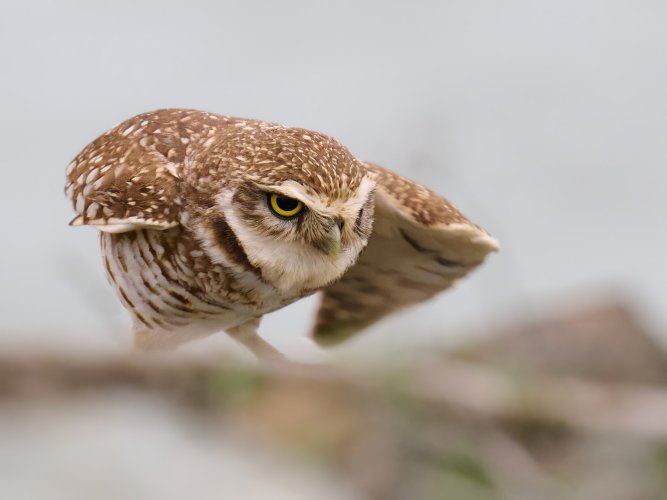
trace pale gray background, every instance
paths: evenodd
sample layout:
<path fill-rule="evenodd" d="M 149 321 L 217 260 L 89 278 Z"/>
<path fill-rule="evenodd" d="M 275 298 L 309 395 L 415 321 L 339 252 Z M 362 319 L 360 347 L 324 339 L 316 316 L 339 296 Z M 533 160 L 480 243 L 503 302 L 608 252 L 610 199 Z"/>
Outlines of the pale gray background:
<path fill-rule="evenodd" d="M 437 342 L 494 325 L 519 314 L 563 300 L 580 301 L 601 292 L 633 298 L 656 331 L 667 331 L 665 278 L 667 153 L 667 3 L 658 0 L 458 1 L 275 2 L 171 1 L 43 1 L 3 2 L 0 8 L 0 114 L 2 241 L 0 248 L 0 343 L 124 348 L 123 315 L 102 273 L 95 230 L 66 226 L 73 213 L 62 192 L 65 166 L 85 144 L 116 123 L 139 112 L 161 107 L 190 107 L 316 129 L 340 138 L 357 156 L 394 168 L 445 195 L 500 239 L 504 249 L 459 289 L 379 325 L 356 345 L 373 349 Z M 285 349 L 298 348 L 311 321 L 312 299 L 265 318 L 261 332 Z"/>

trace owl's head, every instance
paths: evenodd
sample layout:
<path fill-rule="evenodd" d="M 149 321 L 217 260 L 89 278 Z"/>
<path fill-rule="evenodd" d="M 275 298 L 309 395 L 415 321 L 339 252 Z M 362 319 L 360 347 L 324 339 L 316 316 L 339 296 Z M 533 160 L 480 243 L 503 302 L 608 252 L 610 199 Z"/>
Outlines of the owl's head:
<path fill-rule="evenodd" d="M 259 274 L 263 280 L 286 292 L 301 294 L 316 290 L 339 278 L 355 261 L 371 236 L 373 222 L 375 181 L 372 174 L 339 142 L 327 136 L 302 129 L 288 128 L 264 123 L 235 126 L 208 150 L 198 163 L 206 166 L 209 176 L 202 184 L 202 176 L 193 176 L 191 182 L 199 184 L 200 191 L 208 186 L 205 229 L 200 237 L 212 260 L 249 268 Z"/>

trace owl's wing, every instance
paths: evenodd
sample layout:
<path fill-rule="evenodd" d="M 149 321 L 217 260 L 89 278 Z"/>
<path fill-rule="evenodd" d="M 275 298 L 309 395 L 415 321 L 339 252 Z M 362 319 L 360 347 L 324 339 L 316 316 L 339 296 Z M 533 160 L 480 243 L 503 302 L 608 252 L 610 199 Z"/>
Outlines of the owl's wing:
<path fill-rule="evenodd" d="M 113 128 L 88 145 L 68 167 L 65 191 L 78 215 L 71 221 L 70 225 L 92 225 L 105 232 L 124 232 L 141 228 L 166 229 L 178 225 L 178 169 L 185 153 L 185 141 L 181 140 L 178 128 L 168 127 L 175 122 L 168 121 L 177 110 L 164 110 L 134 117 Z"/>
<path fill-rule="evenodd" d="M 470 222 L 449 202 L 423 187 L 377 165 L 366 164 L 369 170 L 377 174 L 376 207 L 373 233 L 366 248 L 354 266 L 339 280 L 324 290 L 313 333 L 314 339 L 321 344 L 334 344 L 346 339 L 390 313 L 425 300 L 446 289 L 483 262 L 488 253 L 498 250 L 498 243 L 481 228 Z"/>

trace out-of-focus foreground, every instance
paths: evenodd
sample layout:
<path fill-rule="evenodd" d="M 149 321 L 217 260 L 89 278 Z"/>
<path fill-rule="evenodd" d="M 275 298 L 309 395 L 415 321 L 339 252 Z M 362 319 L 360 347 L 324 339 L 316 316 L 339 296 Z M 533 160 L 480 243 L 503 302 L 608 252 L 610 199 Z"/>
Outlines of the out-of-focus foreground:
<path fill-rule="evenodd" d="M 404 499 L 655 499 L 667 496 L 667 357 L 624 304 L 609 302 L 551 314 L 448 352 L 436 352 L 401 363 L 359 367 L 353 364 L 248 366 L 222 360 L 212 363 L 173 357 L 136 357 L 70 358 L 1 355 L 0 364 L 0 484 L 3 499 L 182 498 L 332 499 L 353 498 Z"/>

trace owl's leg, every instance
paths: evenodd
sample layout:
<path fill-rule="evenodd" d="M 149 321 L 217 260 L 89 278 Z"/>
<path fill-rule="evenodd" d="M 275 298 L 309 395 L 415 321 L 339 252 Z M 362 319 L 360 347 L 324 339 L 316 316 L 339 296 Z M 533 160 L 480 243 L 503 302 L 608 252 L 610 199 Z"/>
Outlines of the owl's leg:
<path fill-rule="evenodd" d="M 285 360 L 284 355 L 261 337 L 257 332 L 261 318 L 256 318 L 238 326 L 225 330 L 230 336 L 250 350 L 258 359 L 269 360 Z"/>

